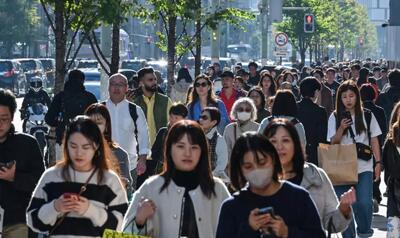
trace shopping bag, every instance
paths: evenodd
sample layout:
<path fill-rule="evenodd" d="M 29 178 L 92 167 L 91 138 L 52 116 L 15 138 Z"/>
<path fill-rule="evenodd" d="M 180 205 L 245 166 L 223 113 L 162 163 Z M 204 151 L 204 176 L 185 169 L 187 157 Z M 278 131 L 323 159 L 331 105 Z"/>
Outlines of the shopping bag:
<path fill-rule="evenodd" d="M 344 145 L 336 144 L 319 144 L 318 149 L 318 159 L 320 167 L 326 172 L 331 181 L 333 185 L 352 185 L 358 183 L 358 167 L 357 150 L 355 144 Z"/>
<path fill-rule="evenodd" d="M 125 233 L 116 231 L 115 230 L 105 229 L 105 230 L 103 234 L 102 238 L 152 238 L 148 236 L 143 236 L 132 234 Z"/>

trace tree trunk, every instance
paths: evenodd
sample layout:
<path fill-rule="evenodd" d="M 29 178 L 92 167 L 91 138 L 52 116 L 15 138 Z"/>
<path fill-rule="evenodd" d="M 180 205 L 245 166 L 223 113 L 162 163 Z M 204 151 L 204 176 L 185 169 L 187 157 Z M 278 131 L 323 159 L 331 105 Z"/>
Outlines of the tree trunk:
<path fill-rule="evenodd" d="M 197 77 L 201 72 L 200 73 L 201 65 L 201 49 L 202 37 L 201 30 L 202 32 L 201 23 L 201 0 L 197 0 L 198 18 L 196 22 L 196 28 L 195 30 L 197 35 L 196 36 L 196 44 L 195 63 L 195 77 Z"/>
<path fill-rule="evenodd" d="M 120 60 L 119 53 L 119 47 L 120 29 L 119 25 L 120 26 L 119 22 L 114 22 L 112 30 L 112 51 L 111 60 L 110 73 L 111 75 L 116 73 L 118 72 L 119 64 L 119 58 Z"/>
<path fill-rule="evenodd" d="M 175 16 L 171 16 L 168 20 L 168 26 L 167 45 L 167 49 L 168 47 L 167 54 L 167 59 L 168 63 L 167 68 L 167 78 L 168 82 L 167 89 L 167 94 L 170 95 L 172 87 L 173 86 L 175 82 L 174 80 L 175 60 L 176 51 L 175 47 L 176 41 L 176 27 L 177 17 Z"/>
<path fill-rule="evenodd" d="M 311 43 L 309 46 L 309 55 L 310 65 L 312 62 L 313 48 Z"/>
<path fill-rule="evenodd" d="M 56 94 L 62 90 L 64 85 L 64 80 L 66 72 L 65 67 L 66 40 L 66 36 L 64 33 L 64 16 L 63 14 L 65 10 L 65 2 L 62 0 L 55 0 L 55 12 L 54 10 L 55 17 L 55 30 L 54 35 L 55 33 L 56 56 L 56 77 L 55 81 L 54 94 Z"/>

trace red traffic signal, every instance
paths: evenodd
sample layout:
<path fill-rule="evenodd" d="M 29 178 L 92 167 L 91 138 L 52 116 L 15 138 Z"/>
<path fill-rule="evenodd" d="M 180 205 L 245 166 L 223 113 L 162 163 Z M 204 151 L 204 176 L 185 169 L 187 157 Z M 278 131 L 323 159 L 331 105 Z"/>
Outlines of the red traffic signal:
<path fill-rule="evenodd" d="M 315 30 L 315 22 L 314 24 L 315 18 L 313 14 L 305 14 L 304 19 L 304 32 L 307 33 L 313 33 Z"/>

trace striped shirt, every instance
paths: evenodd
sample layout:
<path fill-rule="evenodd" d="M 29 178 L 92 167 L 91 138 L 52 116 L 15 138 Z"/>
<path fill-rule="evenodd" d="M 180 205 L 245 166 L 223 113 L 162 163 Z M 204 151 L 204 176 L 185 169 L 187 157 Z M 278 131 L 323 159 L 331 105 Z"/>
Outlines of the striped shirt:
<path fill-rule="evenodd" d="M 89 206 L 86 212 L 82 215 L 72 212 L 68 214 L 60 225 L 52 233 L 51 237 L 70 238 L 81 237 L 101 237 L 104 230 L 107 229 L 121 230 L 122 221 L 128 205 L 125 191 L 117 175 L 113 172 L 109 170 L 104 172 L 104 177 L 101 183 L 97 183 L 97 171 L 87 185 L 87 189 L 81 195 L 89 200 Z M 78 193 L 93 171 L 81 172 L 69 168 L 70 177 L 72 181 L 65 181 L 62 177 L 62 167 L 52 167 L 44 172 L 34 192 L 27 210 L 27 225 L 36 232 L 48 234 L 53 228 L 62 215 L 62 213 L 57 212 L 54 205 L 55 200 L 65 193 Z"/>

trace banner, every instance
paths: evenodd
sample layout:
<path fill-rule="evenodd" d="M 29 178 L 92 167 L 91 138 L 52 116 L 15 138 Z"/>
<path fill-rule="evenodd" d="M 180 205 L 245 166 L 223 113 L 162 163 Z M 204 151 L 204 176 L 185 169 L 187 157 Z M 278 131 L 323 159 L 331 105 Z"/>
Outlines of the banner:
<path fill-rule="evenodd" d="M 104 233 L 103 234 L 102 238 L 152 238 L 147 236 L 143 236 L 132 234 L 125 233 L 114 231 L 116 230 L 105 229 Z"/>

